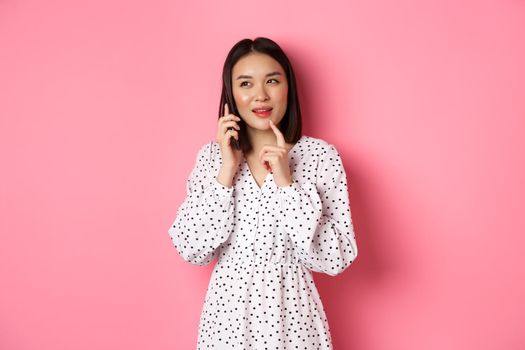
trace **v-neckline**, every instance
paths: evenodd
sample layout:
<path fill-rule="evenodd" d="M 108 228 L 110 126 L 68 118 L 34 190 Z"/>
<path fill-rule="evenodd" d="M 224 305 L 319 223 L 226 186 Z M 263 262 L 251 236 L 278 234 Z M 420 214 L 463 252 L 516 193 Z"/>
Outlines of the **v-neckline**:
<path fill-rule="evenodd" d="M 273 173 L 268 171 L 261 185 L 262 186 L 259 186 L 249 166 L 245 157 L 243 157 L 246 168 L 248 173 L 248 177 L 249 177 L 251 182 L 255 185 L 255 186 L 260 192 L 264 188 L 268 178 L 268 176 L 269 178 L 272 174 Z"/>
<path fill-rule="evenodd" d="M 262 191 L 265 186 L 266 183 L 268 178 L 273 176 L 272 172 L 268 171 L 261 185 L 262 186 L 259 186 L 248 164 L 246 157 L 243 154 L 243 162 L 246 167 L 250 180 L 255 186 L 259 191 Z M 304 135 L 302 135 L 299 139 L 292 147 L 288 152 L 288 156 L 290 154 L 304 137 Z"/>

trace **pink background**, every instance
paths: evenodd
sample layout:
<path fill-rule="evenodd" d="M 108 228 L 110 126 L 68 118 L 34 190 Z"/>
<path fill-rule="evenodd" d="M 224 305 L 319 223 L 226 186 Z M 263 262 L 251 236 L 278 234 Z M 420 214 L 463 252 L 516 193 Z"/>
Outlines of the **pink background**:
<path fill-rule="evenodd" d="M 290 56 L 297 74 L 304 117 L 304 133 L 334 143 L 344 159 L 360 256 L 348 270 L 336 277 L 314 274 L 328 317 L 336 350 L 525 349 L 525 285 L 523 200 L 525 193 L 525 1 L 343 1 L 335 2 L 273 1 L 259 2 L 87 1 L 6 1 L 0 1 L 0 133 L 2 169 L 0 187 L 0 349 L 194 349 L 200 312 L 213 264 L 201 268 L 182 261 L 166 233 L 185 194 L 185 183 L 199 146 L 215 137 L 222 64 L 229 49 L 238 39 L 266 36 L 276 40 Z"/>

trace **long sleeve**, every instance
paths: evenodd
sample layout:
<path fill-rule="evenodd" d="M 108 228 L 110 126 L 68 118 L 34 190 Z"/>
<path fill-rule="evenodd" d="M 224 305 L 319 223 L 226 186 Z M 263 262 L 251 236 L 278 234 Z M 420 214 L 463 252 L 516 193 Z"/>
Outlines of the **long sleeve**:
<path fill-rule="evenodd" d="M 346 175 L 341 158 L 333 144 L 328 144 L 319 160 L 318 167 L 317 184 L 306 180 L 300 184 L 295 178 L 291 185 L 278 188 L 277 192 L 283 211 L 284 229 L 296 247 L 299 258 L 308 269 L 334 276 L 342 272 L 356 259 L 358 251 L 351 216 Z"/>
<path fill-rule="evenodd" d="M 228 188 L 217 181 L 216 176 L 212 169 L 213 144 L 210 142 L 201 147 L 198 153 L 194 167 L 186 183 L 186 197 L 177 210 L 176 218 L 168 231 L 173 243 L 181 257 L 186 261 L 196 265 L 208 265 L 217 254 L 219 246 L 227 240 L 233 228 L 233 188 Z"/>

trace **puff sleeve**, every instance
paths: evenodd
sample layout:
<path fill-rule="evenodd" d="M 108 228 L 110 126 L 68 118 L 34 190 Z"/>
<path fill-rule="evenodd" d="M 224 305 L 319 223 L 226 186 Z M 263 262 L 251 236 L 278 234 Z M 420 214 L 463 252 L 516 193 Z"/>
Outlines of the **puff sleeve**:
<path fill-rule="evenodd" d="M 358 251 L 351 216 L 346 175 L 341 158 L 333 144 L 327 144 L 319 158 L 316 184 L 310 181 L 301 181 L 301 185 L 295 178 L 291 185 L 278 188 L 277 192 L 283 211 L 284 229 L 293 243 L 297 250 L 299 258 L 303 265 L 315 272 L 319 272 L 334 276 L 342 272 L 356 259 Z"/>
<path fill-rule="evenodd" d="M 212 170 L 213 143 L 211 142 L 201 147 L 198 152 L 194 166 L 186 183 L 186 196 L 182 203 L 177 210 L 176 217 L 168 232 L 174 246 L 184 260 L 195 265 L 208 265 L 217 254 L 219 246 L 227 240 L 233 228 L 233 187 L 227 187 L 218 182 L 215 174 Z"/>

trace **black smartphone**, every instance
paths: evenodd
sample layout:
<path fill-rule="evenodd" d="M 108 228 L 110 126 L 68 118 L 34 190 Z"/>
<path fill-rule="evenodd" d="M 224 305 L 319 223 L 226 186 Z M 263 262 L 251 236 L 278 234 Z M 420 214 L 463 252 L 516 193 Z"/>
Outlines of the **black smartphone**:
<path fill-rule="evenodd" d="M 234 136 L 231 136 L 230 144 L 231 144 L 234 149 L 239 150 L 241 149 L 239 144 L 238 140 L 236 140 Z M 228 102 L 228 110 L 229 110 L 231 114 L 233 110 L 232 109 L 230 104 Z M 228 130 L 234 130 L 236 129 L 232 127 L 228 127 Z"/>

